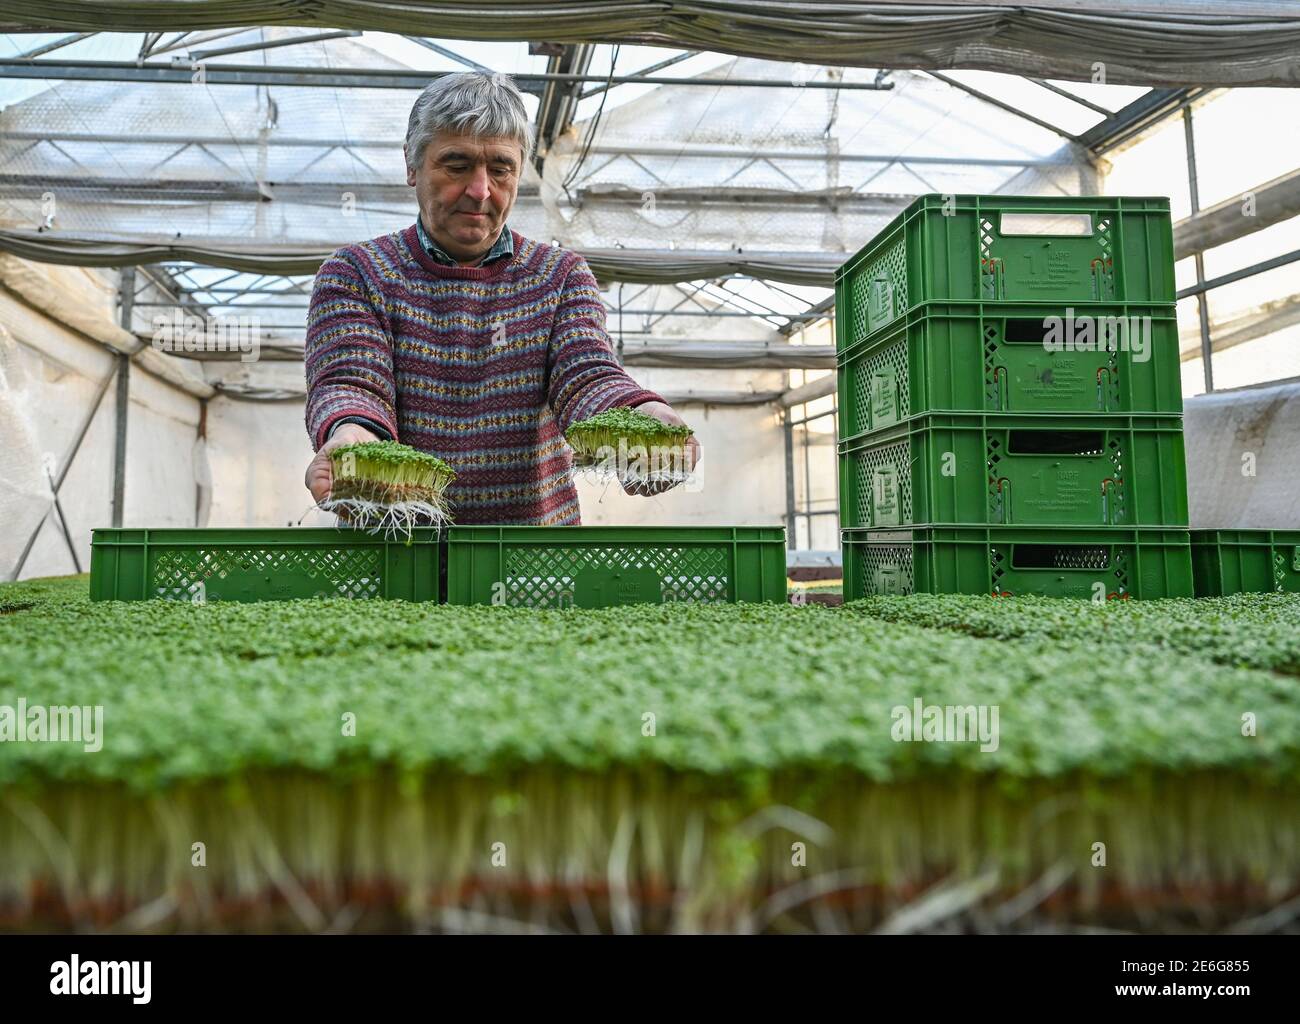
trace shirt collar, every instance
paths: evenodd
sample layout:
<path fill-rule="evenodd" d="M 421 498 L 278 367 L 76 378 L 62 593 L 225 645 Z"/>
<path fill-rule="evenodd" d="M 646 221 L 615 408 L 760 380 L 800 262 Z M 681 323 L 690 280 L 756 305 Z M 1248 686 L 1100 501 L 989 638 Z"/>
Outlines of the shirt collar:
<path fill-rule="evenodd" d="M 497 239 L 489 250 L 476 266 L 484 266 L 504 257 L 513 255 L 513 239 L 508 223 L 503 226 Z M 458 262 L 431 238 L 423 226 L 421 217 L 417 216 L 417 232 L 420 243 L 428 255 L 442 265 L 457 266 Z"/>

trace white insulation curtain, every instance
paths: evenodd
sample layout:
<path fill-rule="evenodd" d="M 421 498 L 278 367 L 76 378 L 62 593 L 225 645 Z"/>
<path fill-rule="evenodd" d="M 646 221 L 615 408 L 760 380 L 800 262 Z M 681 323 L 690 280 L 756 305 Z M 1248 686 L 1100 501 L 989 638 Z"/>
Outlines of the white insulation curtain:
<path fill-rule="evenodd" d="M 823 0 L 443 0 L 0 0 L 0 33 L 20 30 L 147 31 L 188 30 L 244 25 L 360 29 L 452 39 L 505 40 L 533 39 L 564 43 L 629 43 L 696 49 L 770 59 L 863 67 L 928 69 L 973 68 L 1040 77 L 1092 81 L 1102 65 L 1107 83 L 1139 85 L 1300 85 L 1300 5 L 1294 0 L 986 0 L 835 2 Z"/>

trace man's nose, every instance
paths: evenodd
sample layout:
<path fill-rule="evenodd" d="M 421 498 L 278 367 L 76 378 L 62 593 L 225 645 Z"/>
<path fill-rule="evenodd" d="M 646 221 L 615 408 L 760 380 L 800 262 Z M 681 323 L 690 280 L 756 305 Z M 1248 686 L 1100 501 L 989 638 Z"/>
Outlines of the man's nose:
<path fill-rule="evenodd" d="M 490 194 L 489 177 L 486 165 L 480 165 L 475 168 L 470 182 L 466 189 L 466 195 L 477 202 L 482 202 L 487 199 Z"/>

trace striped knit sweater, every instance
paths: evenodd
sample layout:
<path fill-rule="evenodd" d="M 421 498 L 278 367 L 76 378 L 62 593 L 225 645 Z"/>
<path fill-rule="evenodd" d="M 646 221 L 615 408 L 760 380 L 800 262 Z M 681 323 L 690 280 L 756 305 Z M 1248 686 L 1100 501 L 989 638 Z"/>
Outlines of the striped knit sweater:
<path fill-rule="evenodd" d="M 308 315 L 305 356 L 307 390 L 306 423 L 314 448 L 319 449 L 337 420 L 361 416 L 384 426 L 398 441 L 445 458 L 458 475 L 446 494 L 455 523 L 575 525 L 581 522 L 577 494 L 570 475 L 571 453 L 561 436 L 570 424 L 605 409 L 663 400 L 635 383 L 618 363 L 611 348 L 596 280 L 582 256 L 513 234 L 515 255 L 483 267 L 443 267 L 420 247 L 414 223 L 408 229 L 338 249 L 322 265 L 315 279 Z"/>

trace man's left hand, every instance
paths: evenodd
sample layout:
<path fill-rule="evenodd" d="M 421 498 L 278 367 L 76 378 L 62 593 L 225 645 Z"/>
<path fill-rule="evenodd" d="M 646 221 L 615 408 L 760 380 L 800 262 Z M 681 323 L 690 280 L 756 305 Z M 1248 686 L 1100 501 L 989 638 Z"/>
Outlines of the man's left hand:
<path fill-rule="evenodd" d="M 667 403 L 652 401 L 635 406 L 637 412 L 650 416 L 670 426 L 688 426 L 683 420 Z M 678 480 L 647 483 L 623 482 L 625 493 L 632 495 L 652 496 L 666 491 L 683 481 Z M 693 472 L 702 455 L 701 445 L 693 434 L 686 439 L 680 459 L 680 468 L 687 473 Z M 679 468 L 674 460 L 673 469 Z"/>

